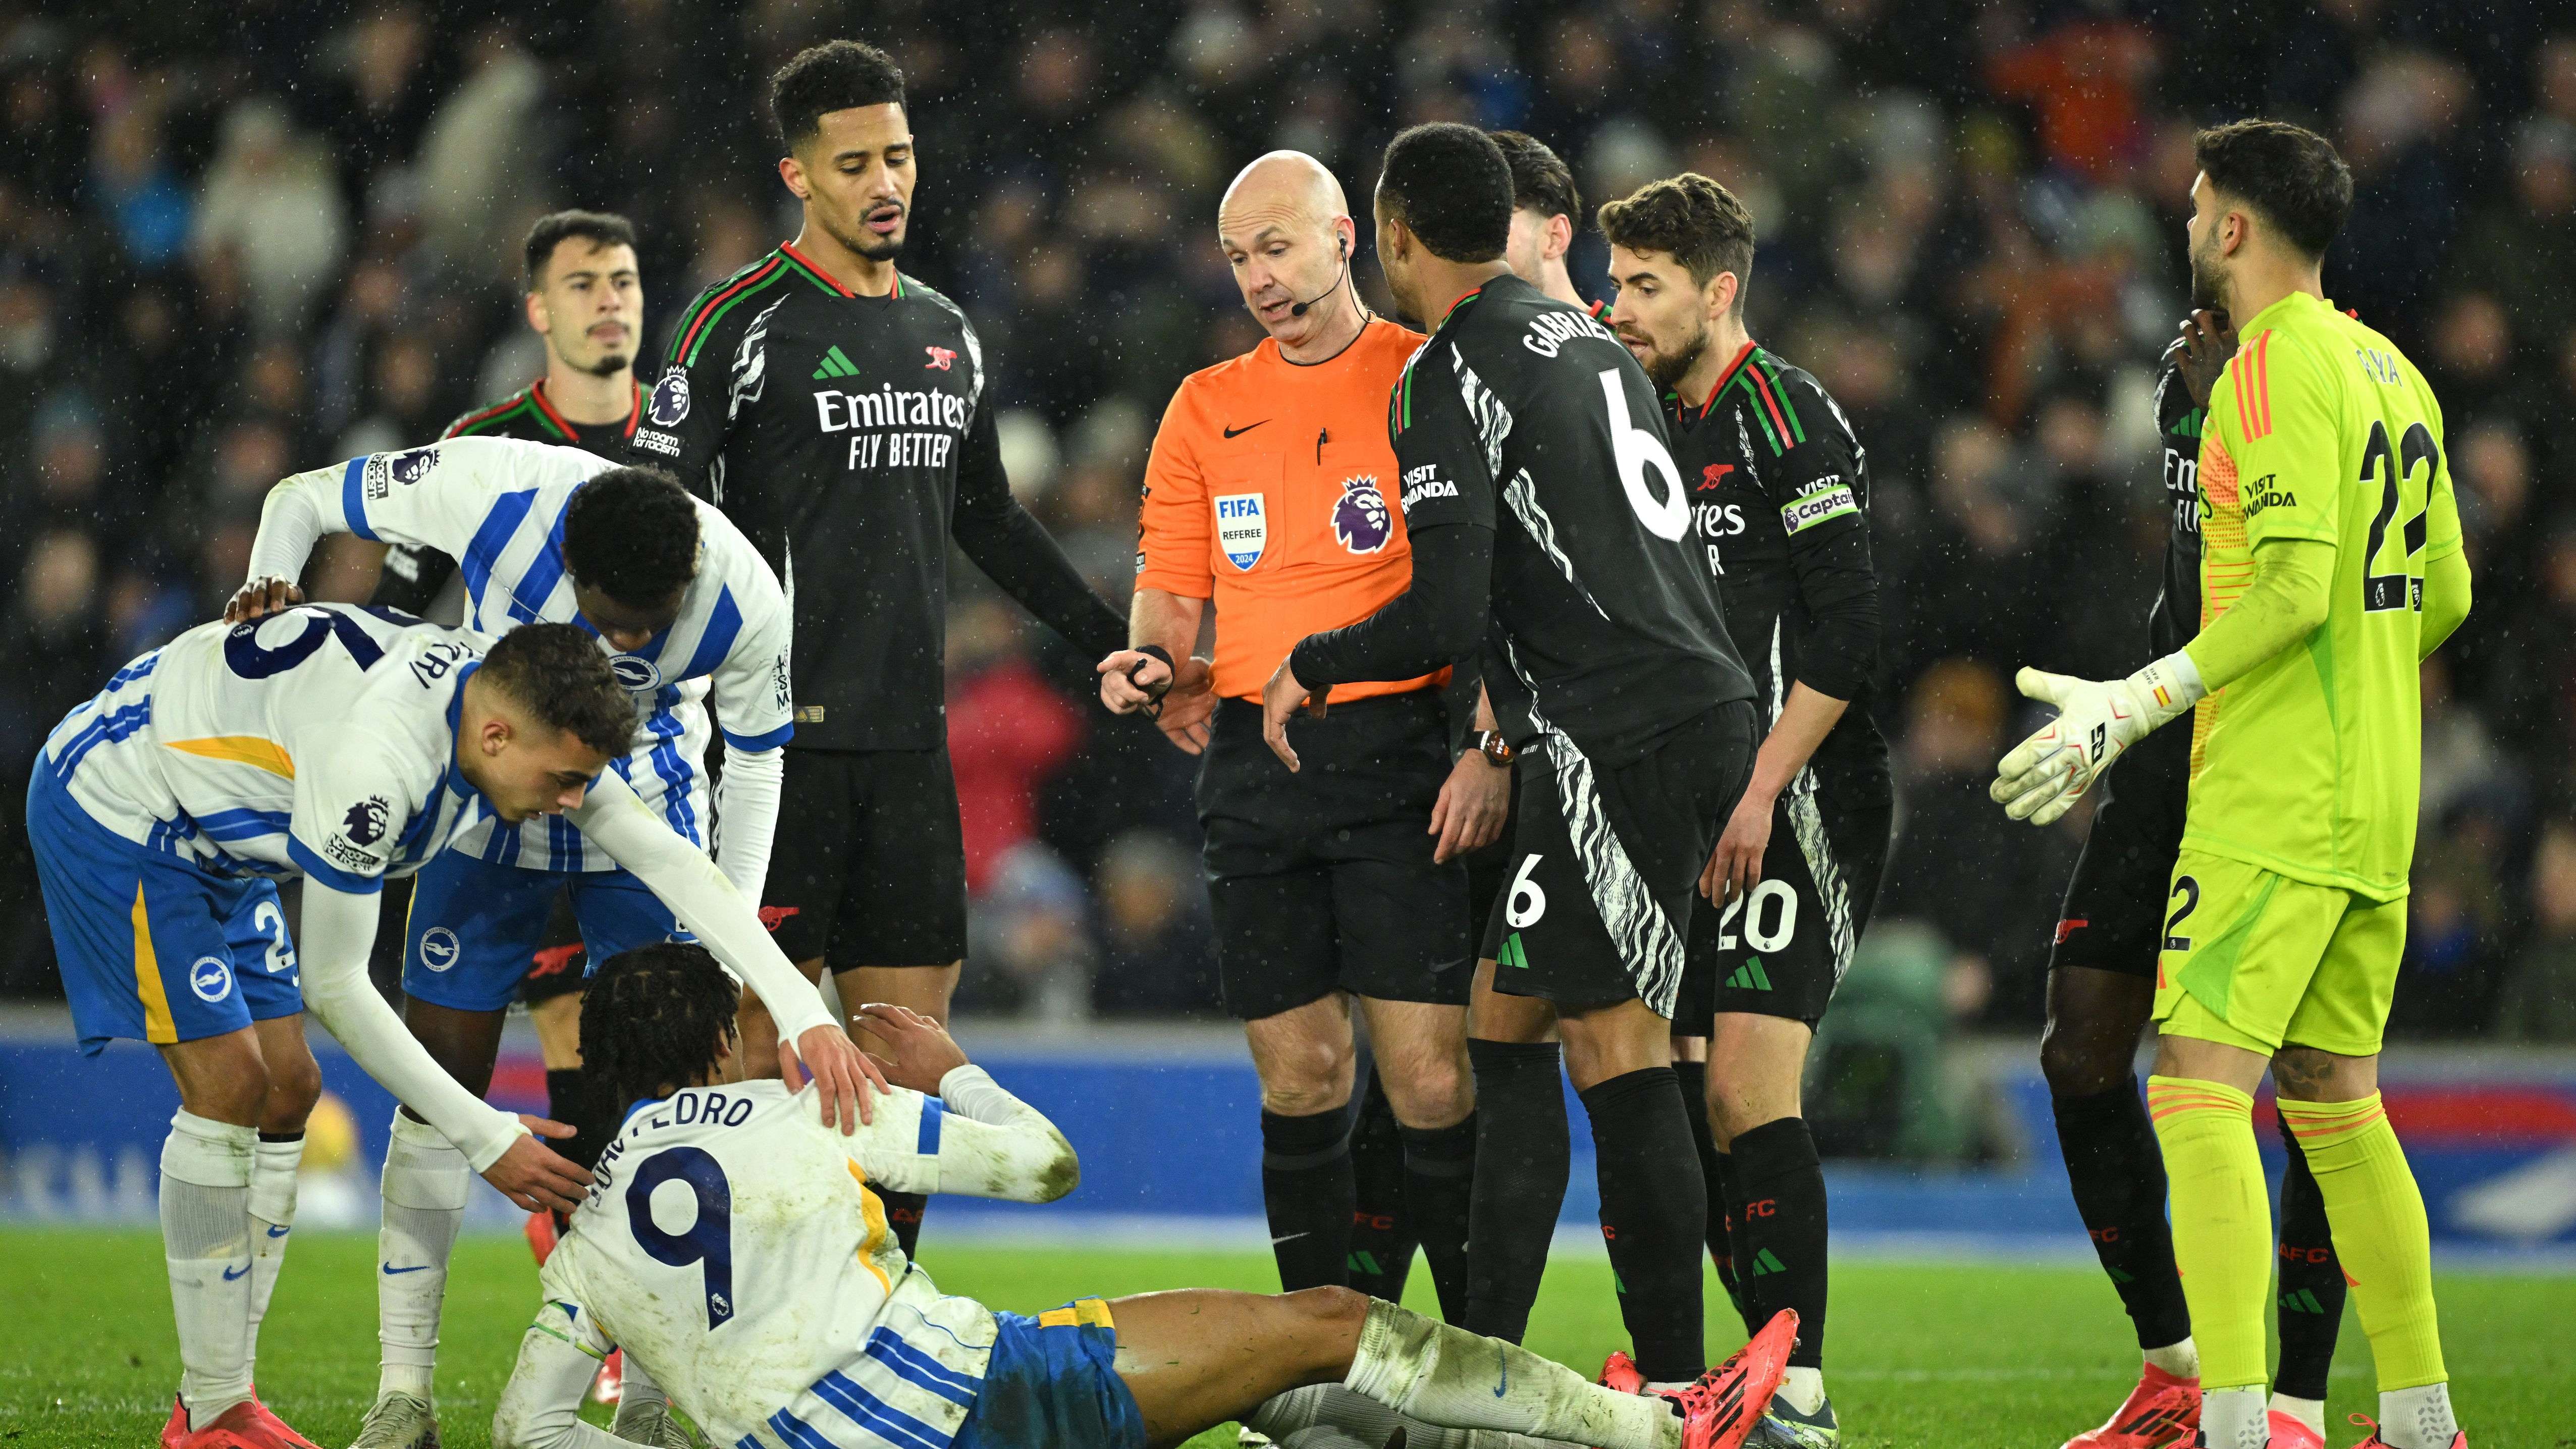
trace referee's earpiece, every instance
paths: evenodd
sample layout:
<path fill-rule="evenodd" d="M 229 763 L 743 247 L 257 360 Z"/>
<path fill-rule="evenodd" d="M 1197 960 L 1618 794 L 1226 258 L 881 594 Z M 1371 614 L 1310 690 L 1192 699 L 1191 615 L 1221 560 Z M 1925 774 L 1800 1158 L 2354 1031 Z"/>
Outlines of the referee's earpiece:
<path fill-rule="evenodd" d="M 1337 231 L 1337 260 L 1340 265 L 1335 283 L 1324 293 L 1314 298 L 1294 303 L 1290 309 L 1292 316 L 1301 318 L 1314 306 L 1339 289 L 1348 280 L 1350 244 L 1348 239 L 1340 236 Z"/>

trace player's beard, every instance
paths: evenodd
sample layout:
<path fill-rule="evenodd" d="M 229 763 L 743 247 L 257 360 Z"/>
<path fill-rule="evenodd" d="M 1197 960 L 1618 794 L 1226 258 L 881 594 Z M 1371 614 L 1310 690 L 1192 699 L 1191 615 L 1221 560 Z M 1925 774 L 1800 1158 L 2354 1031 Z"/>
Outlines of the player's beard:
<path fill-rule="evenodd" d="M 2227 306 L 2227 276 L 2213 246 L 2195 244 L 2188 251 L 2194 308 L 2219 309 Z"/>
<path fill-rule="evenodd" d="M 890 238 L 880 237 L 861 226 L 847 231 L 833 228 L 833 236 L 849 251 L 869 261 L 883 263 L 898 260 L 904 248 L 907 233 L 900 233 Z M 908 207 L 905 214 L 908 224 Z"/>
<path fill-rule="evenodd" d="M 604 355 L 583 369 L 598 377 L 609 377 L 627 368 L 633 359 L 625 354 L 612 352 Z"/>
<path fill-rule="evenodd" d="M 1700 359 L 1708 346 L 1709 329 L 1704 325 L 1693 333 L 1687 343 L 1677 349 L 1667 351 L 1659 346 L 1650 355 L 1645 367 L 1648 376 L 1659 390 L 1672 390 L 1687 375 Z"/>

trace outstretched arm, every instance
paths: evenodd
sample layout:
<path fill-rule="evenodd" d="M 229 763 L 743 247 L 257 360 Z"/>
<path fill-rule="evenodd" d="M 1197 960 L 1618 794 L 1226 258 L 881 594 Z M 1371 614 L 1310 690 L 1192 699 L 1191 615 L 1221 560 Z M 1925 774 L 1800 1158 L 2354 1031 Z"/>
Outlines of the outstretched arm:
<path fill-rule="evenodd" d="M 377 1082 L 449 1139 L 473 1168 L 522 1208 L 573 1210 L 588 1192 L 589 1174 L 545 1147 L 529 1134 L 536 1119 L 522 1119 L 490 1106 L 461 1085 L 433 1060 L 370 982 L 365 967 L 378 923 L 379 895 L 344 892 L 310 877 L 304 883 L 297 939 L 301 984 L 306 1006 Z M 570 1136 L 572 1129 L 547 1122 L 547 1136 Z"/>
<path fill-rule="evenodd" d="M 647 809 L 614 771 L 603 771 L 568 818 L 591 841 L 644 882 L 728 969 L 758 994 L 779 1022 L 783 1076 L 792 1088 L 798 1083 L 798 1063 L 822 1085 L 823 1119 L 851 1133 L 872 1114 L 867 1094 L 884 1086 L 884 1077 L 851 1042 L 823 1004 L 814 986 L 781 954 L 755 912 L 714 861 Z"/>

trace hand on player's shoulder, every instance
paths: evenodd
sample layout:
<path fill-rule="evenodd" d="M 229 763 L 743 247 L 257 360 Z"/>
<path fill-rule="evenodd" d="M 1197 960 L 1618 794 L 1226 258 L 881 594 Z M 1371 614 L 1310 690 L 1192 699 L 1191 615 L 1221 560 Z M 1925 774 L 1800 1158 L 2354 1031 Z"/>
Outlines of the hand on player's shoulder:
<path fill-rule="evenodd" d="M 873 1002 L 858 1008 L 865 1034 L 873 1038 L 880 1050 L 874 1053 L 889 1083 L 935 1097 L 946 1074 L 969 1061 L 964 1052 L 939 1022 L 902 1006 Z"/>
<path fill-rule="evenodd" d="M 268 576 L 250 580 L 228 601 L 223 614 L 223 621 L 229 624 L 251 622 L 305 602 L 300 587 L 292 580 Z"/>

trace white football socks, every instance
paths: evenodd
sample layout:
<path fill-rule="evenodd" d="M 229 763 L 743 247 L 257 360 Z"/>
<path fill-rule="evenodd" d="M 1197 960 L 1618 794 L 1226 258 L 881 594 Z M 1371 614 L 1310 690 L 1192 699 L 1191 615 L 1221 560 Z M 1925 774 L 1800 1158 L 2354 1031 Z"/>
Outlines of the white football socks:
<path fill-rule="evenodd" d="M 1625 1395 L 1588 1382 L 1573 1371 L 1518 1346 L 1429 1320 L 1387 1301 L 1372 1301 L 1344 1386 L 1412 1419 L 1434 1426 L 1494 1430 L 1615 1449 L 1679 1449 L 1684 1424 L 1664 1398 Z"/>
<path fill-rule="evenodd" d="M 2164 1372 L 2180 1378 L 2197 1380 L 2199 1373 L 2199 1360 L 2194 1339 L 2187 1335 L 2176 1343 L 2157 1348 L 2144 1350 L 2144 1361 Z"/>
<path fill-rule="evenodd" d="M 2325 1432 L 2324 1401 L 2320 1399 L 2307 1399 L 2275 1392 L 2269 1401 L 2269 1410 L 2273 1413 L 2286 1415 L 2295 1419 L 2322 1439 Z M 2441 1449 L 2449 1449 L 2446 1443 Z"/>
<path fill-rule="evenodd" d="M 2204 1390 L 2201 1401 L 2200 1432 L 2207 1449 L 2266 1449 L 2269 1439 L 2266 1394 L 2262 1384 L 2218 1390 Z"/>
<path fill-rule="evenodd" d="M 1777 1399 L 1787 1404 L 1801 1415 L 1812 1416 L 1822 1408 L 1826 1397 L 1821 1370 L 1816 1368 L 1789 1367 L 1776 1393 Z"/>
<path fill-rule="evenodd" d="M 253 1253 L 245 1371 L 255 1369 L 258 1333 L 277 1283 L 294 1220 L 298 1178 L 305 1136 L 300 1132 L 286 1140 L 259 1138 L 255 1144 L 248 1196 Z"/>
<path fill-rule="evenodd" d="M 2460 1432 L 2447 1392 L 2447 1382 L 2379 1393 L 2379 1436 L 2393 1449 L 2449 1449 Z"/>
<path fill-rule="evenodd" d="M 379 1396 L 395 1391 L 433 1400 L 438 1325 L 451 1252 L 460 1227 L 473 1175 L 464 1156 L 436 1129 L 397 1109 L 382 1178 L 383 1211 L 378 1274 L 381 1358 Z"/>
<path fill-rule="evenodd" d="M 159 1210 L 182 1364 L 181 1395 L 194 1429 L 250 1398 L 248 1344 L 252 1259 L 248 1205 L 256 1130 L 208 1120 L 181 1109 L 174 1116 L 162 1150 Z"/>

